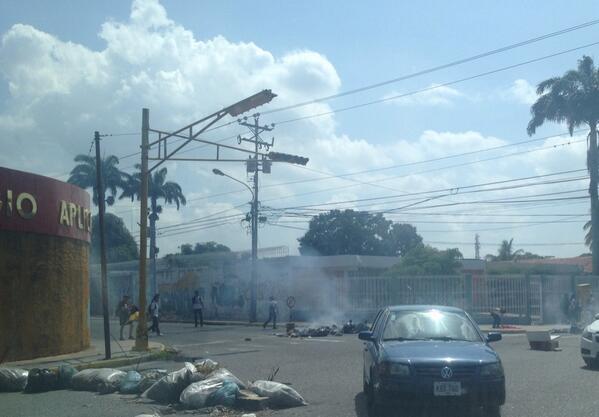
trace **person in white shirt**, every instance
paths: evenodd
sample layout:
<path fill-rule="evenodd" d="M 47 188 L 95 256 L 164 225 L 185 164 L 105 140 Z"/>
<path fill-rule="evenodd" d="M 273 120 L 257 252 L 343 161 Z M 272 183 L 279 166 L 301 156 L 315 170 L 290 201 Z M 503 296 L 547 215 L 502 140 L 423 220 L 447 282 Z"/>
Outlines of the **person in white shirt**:
<path fill-rule="evenodd" d="M 203 327 L 203 308 L 204 306 L 203 301 L 200 295 L 199 296 L 199 291 L 195 290 L 195 294 L 192 298 L 192 307 L 194 314 L 195 327 L 197 328 L 198 326 L 198 318 L 199 316 L 200 327 Z"/>
<path fill-rule="evenodd" d="M 149 330 L 160 336 L 162 335 L 159 328 L 159 307 L 160 309 L 159 301 L 160 297 L 157 293 L 153 298 L 149 306 L 148 311 L 150 316 L 152 320 L 152 325 Z"/>
<path fill-rule="evenodd" d="M 276 322 L 278 311 L 278 304 L 273 295 L 268 299 L 270 300 L 269 307 L 269 317 L 267 321 L 263 324 L 263 328 L 267 328 L 266 327 L 272 320 L 273 324 L 273 329 L 276 329 Z"/>

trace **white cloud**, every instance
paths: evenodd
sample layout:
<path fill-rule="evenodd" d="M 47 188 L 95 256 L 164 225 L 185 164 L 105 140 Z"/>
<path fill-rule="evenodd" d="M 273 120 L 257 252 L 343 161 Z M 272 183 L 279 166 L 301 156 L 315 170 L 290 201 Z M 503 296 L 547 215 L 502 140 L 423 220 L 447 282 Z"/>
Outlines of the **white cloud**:
<path fill-rule="evenodd" d="M 400 92 L 394 91 L 382 97 L 389 100 L 389 103 L 402 106 L 452 106 L 456 100 L 465 97 L 463 93 L 456 89 L 446 86 L 440 86 L 436 84 L 431 84 L 428 90 L 415 94 L 394 99 L 391 98 L 402 94 Z"/>
<path fill-rule="evenodd" d="M 156 0 L 134 0 L 129 21 L 104 23 L 99 33 L 106 46 L 99 51 L 59 38 L 28 25 L 16 24 L 3 34 L 0 49 L 0 74 L 9 94 L 0 108 L 0 126 L 3 142 L 0 165 L 47 174 L 64 174 L 70 172 L 75 154 L 87 153 L 94 129 L 106 133 L 139 132 L 142 106 L 150 108 L 150 126 L 165 130 L 180 127 L 264 88 L 270 88 L 279 96 L 262 111 L 337 93 L 341 87 L 341 81 L 333 64 L 317 51 L 298 49 L 276 55 L 251 42 L 233 42 L 222 36 L 200 40 L 190 31 L 169 18 L 163 6 Z M 459 158 L 386 169 L 380 169 L 508 144 L 506 140 L 474 131 L 448 131 L 426 130 L 417 138 L 400 138 L 388 143 L 378 143 L 374 137 L 354 137 L 339 130 L 334 114 L 275 126 L 275 151 L 310 156 L 309 169 L 335 174 L 371 170 L 354 176 L 312 181 L 324 174 L 284 164 L 274 164 L 270 175 L 260 175 L 260 196 L 265 206 L 280 207 L 326 203 L 431 190 L 512 178 L 531 171 L 541 173 L 584 167 L 584 145 L 560 147 L 558 151 L 536 152 L 480 164 L 456 165 L 518 150 L 513 148 Z M 168 179 L 179 182 L 190 203 L 179 211 L 166 207 L 157 227 L 164 227 L 229 210 L 215 217 L 233 214 L 241 216 L 247 212 L 248 191 L 234 181 L 211 175 L 212 163 L 179 163 L 168 165 Z M 250 240 L 238 221 L 223 227 L 198 229 L 190 233 L 160 239 L 161 254 L 176 251 L 180 243 L 216 240 L 236 249 L 248 249 Z M 451 87 L 441 87 L 393 101 L 397 105 L 448 106 L 471 97 Z M 293 253 L 302 231 L 267 226 L 260 231 L 260 245 L 289 245 Z M 106 154 L 125 155 L 139 150 L 139 135 L 105 138 L 102 143 Z M 262 116 L 261 122 L 270 123 L 330 111 L 329 104 L 318 103 L 284 112 Z M 206 134 L 206 138 L 217 140 L 244 132 L 239 126 L 233 125 Z M 243 181 L 249 179 L 242 164 L 218 165 L 229 174 Z M 532 87 L 524 80 L 517 80 L 512 87 L 512 97 L 526 98 Z M 122 201 L 113 211 L 125 211 L 127 225 L 135 226 L 135 207 Z M 395 206 L 375 201 L 351 203 L 355 208 L 389 208 Z M 182 154 L 186 156 L 214 156 L 214 149 L 205 148 Z M 434 203 L 468 200 L 467 196 L 455 195 L 440 199 Z M 460 234 L 441 238 L 434 233 L 426 233 L 427 238 L 464 240 Z M 138 158 L 127 158 L 120 163 L 125 168 L 139 162 Z M 440 229 L 444 226 L 429 227 L 418 224 L 418 230 Z M 468 229 L 454 224 L 446 227 L 463 231 Z M 486 239 L 500 240 L 500 231 Z M 565 142 L 561 139 L 545 143 L 549 145 Z M 527 240 L 537 241 L 545 237 L 540 235 Z M 408 222 L 415 217 L 398 217 Z M 396 207 L 404 205 L 399 198 Z"/>
<path fill-rule="evenodd" d="M 516 79 L 513 83 L 507 90 L 502 93 L 502 96 L 507 99 L 511 99 L 523 104 L 530 105 L 534 103 L 538 97 L 536 93 L 536 88 L 532 85 L 525 79 Z"/>

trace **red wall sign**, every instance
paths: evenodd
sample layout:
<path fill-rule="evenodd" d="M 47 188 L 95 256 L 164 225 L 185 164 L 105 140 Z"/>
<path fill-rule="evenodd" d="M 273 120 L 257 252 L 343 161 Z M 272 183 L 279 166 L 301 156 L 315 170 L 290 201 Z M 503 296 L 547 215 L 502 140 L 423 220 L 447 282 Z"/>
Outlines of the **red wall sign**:
<path fill-rule="evenodd" d="M 91 223 L 90 196 L 86 191 L 74 185 L 43 176 L 0 167 L 0 230 L 37 233 L 72 238 L 89 242 L 91 237 Z"/>

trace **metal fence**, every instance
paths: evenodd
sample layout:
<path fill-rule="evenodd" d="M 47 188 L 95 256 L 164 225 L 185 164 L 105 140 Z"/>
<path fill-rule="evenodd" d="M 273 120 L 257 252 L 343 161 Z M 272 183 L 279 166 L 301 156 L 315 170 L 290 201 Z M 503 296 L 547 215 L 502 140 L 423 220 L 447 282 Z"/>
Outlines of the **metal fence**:
<path fill-rule="evenodd" d="M 267 315 L 268 297 L 274 295 L 279 302 L 281 318 L 286 320 L 288 311 L 285 302 L 288 297 L 294 297 L 296 302 L 294 317 L 298 320 L 342 320 L 350 318 L 356 320 L 371 319 L 378 309 L 388 305 L 411 304 L 430 304 L 454 306 L 466 309 L 480 322 L 491 321 L 489 313 L 494 308 L 505 308 L 505 323 L 523 324 L 535 322 L 556 323 L 564 321 L 563 300 L 570 294 L 575 293 L 579 284 L 590 284 L 594 292 L 599 286 L 599 277 L 562 275 L 517 275 L 390 276 L 350 276 L 342 274 L 333 276 L 325 274 L 299 275 L 290 270 L 276 270 L 271 274 L 261 274 L 258 284 L 258 310 L 260 317 Z M 246 320 L 249 304 L 249 277 L 242 273 L 244 268 L 242 264 L 238 270 L 226 267 L 223 272 L 201 268 L 184 268 L 164 270 L 161 282 L 171 282 L 161 286 L 162 310 L 166 317 L 189 318 L 191 314 L 190 304 L 194 289 L 199 289 L 205 301 L 205 318 Z M 122 294 L 137 294 L 137 274 L 133 271 L 113 271 L 109 274 L 110 304 L 111 313 Z M 99 276 L 92 274 L 91 287 L 91 314 L 99 314 L 101 310 Z"/>
<path fill-rule="evenodd" d="M 429 304 L 453 306 L 467 310 L 481 322 L 490 321 L 490 310 L 497 308 L 505 309 L 504 320 L 508 323 L 557 323 L 565 321 L 565 315 L 562 309 L 564 298 L 576 292 L 578 284 L 590 284 L 594 293 L 599 287 L 599 277 L 588 276 L 534 275 L 486 275 L 480 276 L 459 275 L 453 276 L 354 277 L 350 278 L 338 278 L 335 282 L 336 290 L 332 309 L 343 312 L 347 316 L 369 318 L 380 308 L 389 305 L 414 304 Z M 599 294 L 594 294 L 596 299 Z"/>

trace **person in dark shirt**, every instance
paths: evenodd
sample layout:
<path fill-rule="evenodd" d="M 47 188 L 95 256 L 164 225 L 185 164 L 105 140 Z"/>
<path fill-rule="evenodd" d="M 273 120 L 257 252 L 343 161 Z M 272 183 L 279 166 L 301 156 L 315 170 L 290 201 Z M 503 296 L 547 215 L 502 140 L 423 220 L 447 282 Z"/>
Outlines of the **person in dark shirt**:
<path fill-rule="evenodd" d="M 132 312 L 132 305 L 129 300 L 129 296 L 124 294 L 122 299 L 119 303 L 116 310 L 116 314 L 119 319 L 120 327 L 120 340 L 125 340 L 123 335 L 124 327 L 129 324 L 129 339 L 133 339 L 133 325 L 129 318 Z"/>

